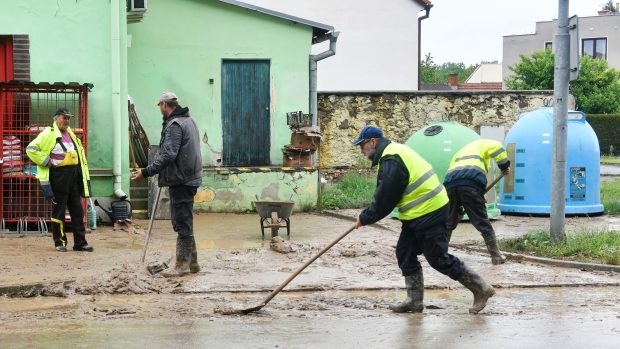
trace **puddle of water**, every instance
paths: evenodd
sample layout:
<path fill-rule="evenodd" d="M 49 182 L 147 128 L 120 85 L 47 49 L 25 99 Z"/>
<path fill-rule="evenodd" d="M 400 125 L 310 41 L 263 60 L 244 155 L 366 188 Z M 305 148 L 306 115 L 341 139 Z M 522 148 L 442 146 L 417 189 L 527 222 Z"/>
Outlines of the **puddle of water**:
<path fill-rule="evenodd" d="M 264 241 L 262 237 L 259 216 L 251 214 L 199 214 L 194 217 L 194 228 L 198 249 L 233 249 L 252 248 L 268 246 L 272 231 L 266 227 Z M 310 214 L 292 214 L 291 219 L 291 229 L 290 240 L 299 242 L 313 240 L 320 234 L 334 236 L 347 229 L 351 222 Z M 279 228 L 278 235 L 287 240 L 287 228 Z"/>
<path fill-rule="evenodd" d="M 306 348 L 310 347 L 343 348 L 470 348 L 491 347 L 514 348 L 555 348 L 614 347 L 620 332 L 620 319 L 618 315 L 617 288 L 534 289 L 501 290 L 481 315 L 471 316 L 466 311 L 472 297 L 466 291 L 427 290 L 425 303 L 443 306 L 438 310 L 429 309 L 423 314 L 394 314 L 384 309 L 358 308 L 354 300 L 371 296 L 366 302 L 392 301 L 404 295 L 403 291 L 377 291 L 285 293 L 271 303 L 264 312 L 245 316 L 214 316 L 209 309 L 197 309 L 195 313 L 187 313 L 174 304 L 196 304 L 196 308 L 205 307 L 205 303 L 213 303 L 221 297 L 205 298 L 197 295 L 97 296 L 96 308 L 117 306 L 141 307 L 160 315 L 153 317 L 117 317 L 65 316 L 50 312 L 77 306 L 79 300 L 50 298 L 20 299 L 0 299 L 0 317 L 14 319 L 0 328 L 0 342 L 3 348 L 83 347 L 90 348 L 142 348 L 157 349 L 205 347 L 247 348 Z M 323 311 L 295 311 L 299 302 L 325 303 L 327 309 Z M 30 315 L 41 320 L 27 322 L 23 317 L 25 312 L 39 312 L 45 316 Z M 225 299 L 232 302 L 248 294 L 224 294 Z M 16 315 L 7 317 L 6 312 Z M 452 295 L 456 300 L 446 298 Z"/>

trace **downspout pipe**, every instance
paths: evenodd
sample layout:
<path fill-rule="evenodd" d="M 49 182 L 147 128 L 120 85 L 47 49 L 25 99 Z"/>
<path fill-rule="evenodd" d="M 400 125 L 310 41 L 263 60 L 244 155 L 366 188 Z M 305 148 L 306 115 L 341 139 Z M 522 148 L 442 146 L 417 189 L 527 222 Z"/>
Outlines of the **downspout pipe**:
<path fill-rule="evenodd" d="M 340 33 L 338 32 L 331 32 L 313 39 L 313 44 L 317 44 L 329 40 L 330 42 L 329 49 L 316 55 L 310 55 L 310 61 L 309 92 L 309 109 L 312 116 L 312 125 L 318 126 L 317 109 L 317 62 L 336 54 L 336 47 L 337 39 Z"/>
<path fill-rule="evenodd" d="M 121 107 L 121 98 L 120 94 L 121 88 L 120 73 L 121 75 L 120 20 L 120 12 L 121 14 L 120 0 L 111 0 L 111 84 L 112 119 L 113 139 L 113 166 L 114 188 L 114 195 L 119 198 L 126 198 L 127 194 L 122 189 L 122 159 L 121 144 L 122 140 L 121 135 L 121 118 L 122 114 Z"/>
<path fill-rule="evenodd" d="M 317 100 L 317 62 L 336 54 L 336 47 L 337 39 L 340 33 L 338 32 L 330 32 L 313 39 L 312 43 L 317 44 L 329 40 L 330 44 L 328 50 L 316 55 L 310 55 L 309 64 L 310 73 L 309 76 L 309 108 L 312 118 L 312 126 L 319 126 L 317 111 L 318 111 Z M 319 161 L 319 155 L 313 155 L 312 164 L 317 166 L 317 208 L 320 213 L 322 210 L 321 179 Z M 317 153 L 320 154 L 320 147 Z"/>
<path fill-rule="evenodd" d="M 431 9 L 433 5 L 431 4 L 424 7 L 425 13 L 423 16 L 419 16 L 418 19 L 418 75 L 417 88 L 419 91 L 421 84 L 421 44 L 422 40 L 421 39 L 422 27 L 421 29 L 422 20 L 429 18 L 430 14 L 430 9 Z"/>

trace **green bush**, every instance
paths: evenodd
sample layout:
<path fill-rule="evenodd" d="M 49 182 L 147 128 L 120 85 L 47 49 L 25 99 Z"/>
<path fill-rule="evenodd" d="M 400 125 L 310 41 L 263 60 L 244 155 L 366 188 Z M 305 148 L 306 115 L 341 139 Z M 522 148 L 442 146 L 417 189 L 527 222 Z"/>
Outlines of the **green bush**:
<path fill-rule="evenodd" d="M 620 134 L 620 114 L 588 114 L 586 119 L 593 129 L 598 137 L 601 154 L 610 155 L 617 155 L 620 150 L 620 139 L 617 134 Z"/>

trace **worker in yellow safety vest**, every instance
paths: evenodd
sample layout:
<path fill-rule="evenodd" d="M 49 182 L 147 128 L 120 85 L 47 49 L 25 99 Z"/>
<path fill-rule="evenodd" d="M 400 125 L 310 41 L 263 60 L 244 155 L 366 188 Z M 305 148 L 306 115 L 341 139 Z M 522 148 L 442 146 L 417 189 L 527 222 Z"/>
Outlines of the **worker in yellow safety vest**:
<path fill-rule="evenodd" d="M 456 257 L 448 253 L 447 233 L 445 224 L 449 211 L 449 202 L 446 191 L 429 163 L 408 146 L 393 142 L 383 137 L 383 133 L 379 128 L 372 126 L 365 126 L 353 144 L 360 146 L 361 152 L 372 161 L 372 166 L 378 166 L 377 184 L 373 201 L 357 218 L 356 228 L 375 223 L 389 214 L 397 206 L 402 224 L 401 232 L 396 247 L 396 255 L 398 264 L 404 277 L 407 290 L 407 300 L 389 307 L 393 312 L 423 312 L 423 292 L 424 288 L 422 267 L 416 256 L 423 254 L 431 267 L 464 285 L 474 294 L 474 306 L 469 309 L 469 313 L 478 313 L 485 307 L 488 299 L 495 294 L 495 290 L 478 274 Z"/>
<path fill-rule="evenodd" d="M 487 184 L 486 174 L 491 167 L 491 158 L 493 158 L 504 176 L 510 172 L 510 161 L 501 143 L 497 141 L 485 139 L 480 139 L 469 143 L 455 154 L 452 159 L 443 184 L 447 189 L 450 202 L 450 214 L 447 223 L 449 243 L 453 231 L 466 212 L 473 226 L 481 233 L 491 257 L 492 264 L 496 265 L 505 263 L 506 257 L 500 252 L 496 239 L 496 235 L 487 214 L 486 201 L 484 197 Z"/>
<path fill-rule="evenodd" d="M 37 164 L 37 178 L 40 182 L 44 197 L 52 201 L 51 225 L 52 235 L 56 251 L 61 252 L 66 252 L 67 239 L 65 233 L 65 213 L 68 208 L 71 217 L 74 239 L 73 250 L 78 251 L 93 252 L 93 247 L 88 245 L 85 236 L 84 216 L 81 197 L 90 197 L 90 180 L 86 158 L 81 142 L 69 126 L 72 115 L 67 108 L 62 107 L 57 110 L 52 126 L 46 128 L 26 147 L 26 152 L 31 161 Z"/>

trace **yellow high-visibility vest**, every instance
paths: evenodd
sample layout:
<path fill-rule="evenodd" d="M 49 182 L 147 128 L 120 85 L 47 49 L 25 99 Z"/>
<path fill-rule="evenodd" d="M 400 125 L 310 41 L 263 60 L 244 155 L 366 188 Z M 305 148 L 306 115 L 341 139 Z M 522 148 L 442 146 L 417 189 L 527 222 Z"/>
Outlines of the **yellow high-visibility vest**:
<path fill-rule="evenodd" d="M 448 177 L 448 173 L 455 171 L 470 169 L 479 170 L 486 174 L 490 168 L 490 159 L 493 158 L 499 166 L 509 161 L 507 153 L 504 149 L 502 143 L 493 140 L 483 139 L 479 139 L 468 144 L 456 153 L 452 158 L 446 177 Z"/>
<path fill-rule="evenodd" d="M 431 165 L 412 149 L 405 145 L 393 142 L 386 146 L 379 161 L 379 168 L 382 159 L 387 156 L 394 155 L 398 155 L 405 165 L 409 173 L 409 178 L 408 185 L 401 198 L 396 206 L 400 211 L 399 220 L 410 220 L 434 211 L 446 205 L 449 201 L 446 191 L 442 184 L 435 173 Z"/>

